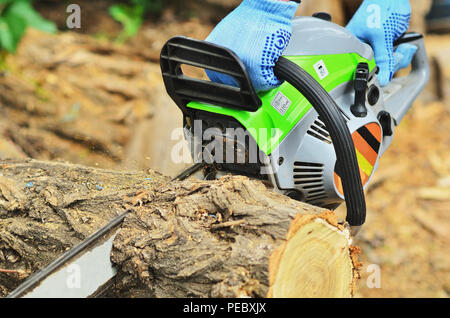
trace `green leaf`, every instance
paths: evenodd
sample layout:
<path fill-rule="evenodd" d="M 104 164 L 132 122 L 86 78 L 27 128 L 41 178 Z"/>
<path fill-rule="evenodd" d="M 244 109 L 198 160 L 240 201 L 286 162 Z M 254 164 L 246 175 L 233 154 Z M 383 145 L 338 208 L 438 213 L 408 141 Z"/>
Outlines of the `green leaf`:
<path fill-rule="evenodd" d="M 119 5 L 114 5 L 109 8 L 109 12 L 112 17 L 123 25 L 123 34 L 119 37 L 123 39 L 135 36 L 138 32 L 141 26 L 143 21 L 144 8 L 141 6 L 129 6 L 122 4 L 117 4 Z"/>
<path fill-rule="evenodd" d="M 161 0 L 132 0 L 132 3 L 136 5 L 142 6 L 144 9 L 144 11 L 149 11 L 155 13 L 161 12 L 164 6 L 163 1 Z"/>
<path fill-rule="evenodd" d="M 3 12 L 8 5 L 14 1 L 12 0 L 0 0 L 0 16 L 1 16 Z"/>
<path fill-rule="evenodd" d="M 145 10 L 155 1 L 153 0 L 133 0 L 130 2 L 132 2 L 134 6 L 141 6 Z"/>
<path fill-rule="evenodd" d="M 25 32 L 27 25 L 26 21 L 22 17 L 18 16 L 10 12 L 0 17 L 0 46 L 4 49 L 12 53 L 15 53 L 17 46 Z"/>
<path fill-rule="evenodd" d="M 9 25 L 7 23 L 4 18 L 0 17 L 0 46 L 1 48 L 11 52 L 14 52 L 16 46 L 14 42 L 13 36 L 9 29 Z"/>
<path fill-rule="evenodd" d="M 6 5 L 10 3 L 12 3 L 15 1 L 13 0 L 0 0 L 0 6 L 2 6 Z"/>
<path fill-rule="evenodd" d="M 57 31 L 57 27 L 54 23 L 43 18 L 40 15 L 32 6 L 30 0 L 16 0 L 7 7 L 5 14 L 11 13 L 18 17 L 20 17 L 25 20 L 25 21 L 30 27 L 51 33 L 55 33 Z"/>

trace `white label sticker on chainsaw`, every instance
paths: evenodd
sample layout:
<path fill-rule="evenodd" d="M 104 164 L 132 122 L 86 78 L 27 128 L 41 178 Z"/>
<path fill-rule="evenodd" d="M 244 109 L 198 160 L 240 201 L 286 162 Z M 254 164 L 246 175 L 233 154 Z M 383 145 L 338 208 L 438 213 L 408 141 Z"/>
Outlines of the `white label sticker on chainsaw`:
<path fill-rule="evenodd" d="M 314 69 L 315 69 L 318 76 L 321 81 L 329 75 L 329 73 L 325 64 L 323 60 L 321 60 L 314 65 Z"/>
<path fill-rule="evenodd" d="M 278 92 L 275 97 L 272 101 L 271 105 L 283 116 L 284 116 L 291 105 L 292 103 L 283 93 L 279 92 Z"/>

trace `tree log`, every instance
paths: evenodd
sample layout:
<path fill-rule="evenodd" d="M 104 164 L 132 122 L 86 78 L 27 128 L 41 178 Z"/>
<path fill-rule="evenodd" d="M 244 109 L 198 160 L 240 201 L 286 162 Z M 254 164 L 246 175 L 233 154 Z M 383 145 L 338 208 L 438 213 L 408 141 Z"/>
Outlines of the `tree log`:
<path fill-rule="evenodd" d="M 351 297 L 354 292 L 355 282 L 359 276 L 358 249 L 354 247 L 348 229 L 339 224 L 334 213 L 295 201 L 267 189 L 263 183 L 243 177 L 227 176 L 215 181 L 188 180 L 175 182 L 153 171 L 145 173 L 109 171 L 61 163 L 47 163 L 31 160 L 21 161 L 0 161 L 0 295 L 4 296 L 20 283 L 25 277 L 49 263 L 69 248 L 75 245 L 116 216 L 131 208 L 133 212 L 127 216 L 114 242 L 110 258 L 119 270 L 113 286 L 106 295 L 113 297 Z"/>

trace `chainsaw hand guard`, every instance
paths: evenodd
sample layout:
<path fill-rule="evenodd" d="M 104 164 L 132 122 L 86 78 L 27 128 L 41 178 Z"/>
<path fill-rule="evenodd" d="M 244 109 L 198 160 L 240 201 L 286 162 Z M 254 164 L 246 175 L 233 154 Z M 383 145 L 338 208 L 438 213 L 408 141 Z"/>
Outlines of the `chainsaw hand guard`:
<path fill-rule="evenodd" d="M 196 101 L 253 112 L 258 110 L 262 103 L 254 89 L 248 73 L 243 63 L 235 53 L 230 50 L 208 42 L 191 39 L 184 37 L 174 37 L 167 42 L 162 50 L 160 61 L 162 73 L 166 89 L 168 93 L 182 111 L 186 113 L 186 105 L 192 101 Z M 239 87 L 235 87 L 208 81 L 191 78 L 184 75 L 181 68 L 183 64 L 209 70 L 231 76 L 239 83 Z"/>

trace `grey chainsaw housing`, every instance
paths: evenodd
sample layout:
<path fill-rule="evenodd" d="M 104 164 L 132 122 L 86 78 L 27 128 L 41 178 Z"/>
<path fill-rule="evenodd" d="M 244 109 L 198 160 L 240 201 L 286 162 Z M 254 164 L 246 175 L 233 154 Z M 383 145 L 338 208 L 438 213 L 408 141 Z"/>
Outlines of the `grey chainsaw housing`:
<path fill-rule="evenodd" d="M 275 185 L 281 192 L 288 192 L 294 189 L 300 192 L 303 200 L 311 204 L 334 209 L 343 202 L 344 196 L 336 190 L 334 179 L 336 156 L 328 133 L 316 111 L 312 108 L 307 115 L 299 121 L 295 127 L 271 156 L 270 161 L 274 174 Z M 369 184 L 372 177 L 378 166 L 379 159 L 392 143 L 395 127 L 399 125 L 405 115 L 428 82 L 430 74 L 429 65 L 423 37 L 417 34 L 409 34 L 404 41 L 417 46 L 418 50 L 413 60 L 411 73 L 407 76 L 395 79 L 386 87 L 382 88 L 379 84 L 376 74 L 372 74 L 368 82 L 366 94 L 369 94 L 371 88 L 379 91 L 378 101 L 372 105 L 366 100 L 367 116 L 363 118 L 357 117 L 349 110 L 355 99 L 355 91 L 353 87 L 353 82 L 346 82 L 329 93 L 342 112 L 351 133 L 371 123 L 377 123 L 382 127 L 387 124 L 380 122 L 380 114 L 388 114 L 392 132 L 388 134 L 384 131 L 382 138 L 375 167 L 365 187 Z M 368 59 L 373 58 L 373 51 L 371 47 L 354 37 L 348 30 L 333 23 L 319 19 L 308 17 L 295 18 L 293 24 L 293 33 L 290 44 L 284 54 L 296 56 L 301 55 L 315 55 L 356 53 Z M 310 173 L 295 173 L 301 171 L 309 170 Z M 283 165 L 279 165 L 280 158 L 283 158 Z M 310 130 L 316 133 L 309 134 Z"/>

